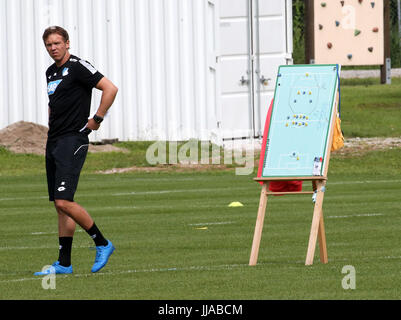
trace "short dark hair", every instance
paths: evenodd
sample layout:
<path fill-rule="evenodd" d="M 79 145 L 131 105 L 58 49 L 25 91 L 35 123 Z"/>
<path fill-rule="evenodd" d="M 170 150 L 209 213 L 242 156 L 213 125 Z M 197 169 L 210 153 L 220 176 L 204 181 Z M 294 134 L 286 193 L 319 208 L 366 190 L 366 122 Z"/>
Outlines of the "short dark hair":
<path fill-rule="evenodd" d="M 58 34 L 62 36 L 65 42 L 67 42 L 69 39 L 69 35 L 67 31 L 63 28 L 59 26 L 52 26 L 47 28 L 46 28 L 43 34 L 42 38 L 44 42 L 46 41 L 48 37 L 52 34 Z"/>

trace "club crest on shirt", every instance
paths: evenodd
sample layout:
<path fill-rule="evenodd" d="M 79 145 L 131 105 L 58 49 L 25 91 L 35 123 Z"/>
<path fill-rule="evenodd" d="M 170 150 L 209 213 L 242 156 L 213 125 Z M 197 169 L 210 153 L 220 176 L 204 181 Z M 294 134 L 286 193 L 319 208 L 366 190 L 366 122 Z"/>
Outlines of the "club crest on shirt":
<path fill-rule="evenodd" d="M 58 86 L 62 81 L 62 79 L 58 80 L 56 80 L 48 83 L 48 85 L 47 89 L 48 95 L 50 95 L 54 94 Z"/>
<path fill-rule="evenodd" d="M 68 75 L 68 72 L 69 68 L 65 67 L 62 72 L 62 75 L 63 77 Z"/>

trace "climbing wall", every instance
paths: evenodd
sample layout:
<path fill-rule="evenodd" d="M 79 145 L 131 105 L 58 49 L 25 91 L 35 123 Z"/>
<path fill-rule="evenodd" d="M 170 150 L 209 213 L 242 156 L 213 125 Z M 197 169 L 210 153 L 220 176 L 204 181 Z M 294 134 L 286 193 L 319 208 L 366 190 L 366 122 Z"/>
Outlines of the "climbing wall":
<path fill-rule="evenodd" d="M 314 0 L 314 59 L 316 64 L 334 63 L 344 65 L 384 65 L 384 60 L 383 0 L 329 0 L 325 1 L 319 0 Z"/>

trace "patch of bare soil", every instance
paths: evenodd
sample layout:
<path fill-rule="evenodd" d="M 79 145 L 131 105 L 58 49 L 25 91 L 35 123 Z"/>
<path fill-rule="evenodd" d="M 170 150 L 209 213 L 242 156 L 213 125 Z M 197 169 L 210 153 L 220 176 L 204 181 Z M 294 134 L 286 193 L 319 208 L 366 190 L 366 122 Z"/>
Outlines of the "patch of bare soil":
<path fill-rule="evenodd" d="M 44 155 L 48 128 L 41 125 L 29 122 L 20 121 L 10 125 L 0 131 L 0 145 L 15 153 L 26 153 Z M 401 137 L 392 137 L 388 138 L 350 138 L 345 140 L 344 147 L 334 152 L 333 155 L 337 156 L 362 155 L 367 152 L 374 150 L 380 150 L 397 148 L 401 148 Z M 114 168 L 109 170 L 98 172 L 105 174 L 122 173 L 136 171 L 148 172 L 157 171 L 167 171 L 171 170 L 178 171 L 190 171 L 188 170 L 203 171 L 212 169 L 229 170 L 233 169 L 223 164 L 215 165 L 194 164 L 190 163 L 186 164 L 165 165 L 146 167 Z M 128 150 L 114 146 L 111 144 L 90 144 L 89 148 L 89 152 L 129 152 Z M 259 164 L 256 158 L 255 167 Z"/>
<path fill-rule="evenodd" d="M 12 152 L 17 153 L 24 153 L 41 155 L 45 155 L 45 147 L 46 145 L 48 128 L 45 126 L 30 122 L 20 121 L 6 127 L 0 131 L 0 145 Z M 129 152 L 128 150 L 107 144 L 103 145 L 96 145 L 90 144 L 89 148 L 89 152 L 95 153 L 96 152 Z"/>
<path fill-rule="evenodd" d="M 10 151 L 16 153 L 27 153 L 43 155 L 45 154 L 45 148 L 48 128 L 44 126 L 29 122 L 20 121 L 10 125 L 0 131 L 0 146 L 4 147 Z"/>
<path fill-rule="evenodd" d="M 401 148 L 401 137 L 393 137 L 385 138 L 376 137 L 372 138 L 352 138 L 346 139 L 344 143 L 344 147 L 332 153 L 335 155 L 343 156 L 354 155 L 362 155 L 370 151 L 379 150 L 393 149 L 397 148 Z"/>

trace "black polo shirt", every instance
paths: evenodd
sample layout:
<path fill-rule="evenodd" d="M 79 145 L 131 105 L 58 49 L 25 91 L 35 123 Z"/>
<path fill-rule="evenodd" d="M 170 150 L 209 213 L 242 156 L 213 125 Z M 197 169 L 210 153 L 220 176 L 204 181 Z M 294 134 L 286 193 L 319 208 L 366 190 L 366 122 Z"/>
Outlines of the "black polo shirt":
<path fill-rule="evenodd" d="M 47 90 L 49 98 L 49 105 L 50 109 L 49 124 L 48 139 L 52 140 L 59 137 L 77 133 L 87 124 L 91 105 L 92 90 L 104 76 L 94 68 L 90 63 L 75 56 L 71 55 L 69 59 L 66 63 L 59 67 L 55 63 L 48 68 L 46 72 L 47 84 Z"/>

